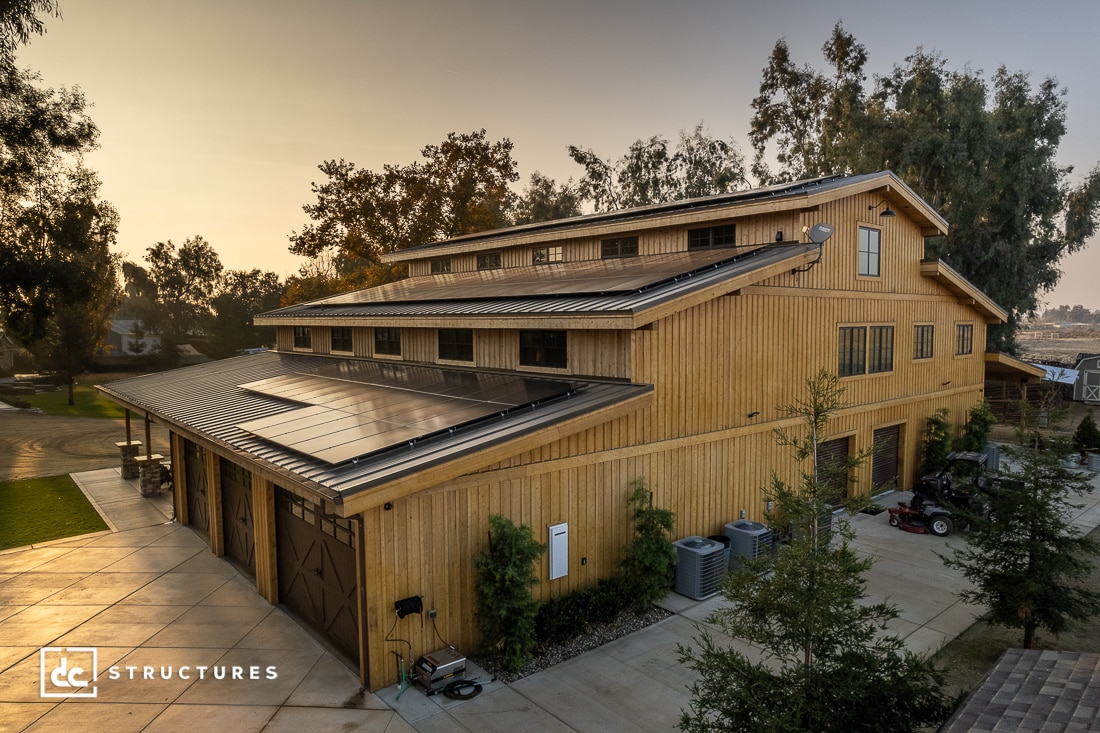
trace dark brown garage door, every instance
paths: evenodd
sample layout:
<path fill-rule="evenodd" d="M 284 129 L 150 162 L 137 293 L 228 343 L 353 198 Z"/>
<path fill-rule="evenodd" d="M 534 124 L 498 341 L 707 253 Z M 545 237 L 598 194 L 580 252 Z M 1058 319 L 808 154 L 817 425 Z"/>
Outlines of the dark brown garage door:
<path fill-rule="evenodd" d="M 358 661 L 358 614 L 355 553 L 357 545 L 354 522 L 323 516 L 316 504 L 276 487 L 276 522 L 279 596 L 280 601 L 310 624 L 353 660 Z"/>
<path fill-rule="evenodd" d="M 205 452 L 202 447 L 186 439 L 184 445 L 184 453 L 186 484 L 187 517 L 189 525 L 203 532 L 209 532 L 208 486 L 205 465 Z"/>
<path fill-rule="evenodd" d="M 873 436 L 875 451 L 872 461 L 872 480 L 875 491 L 883 491 L 897 488 L 898 482 L 899 459 L 901 424 L 874 430 Z"/>
<path fill-rule="evenodd" d="M 220 467 L 222 502 L 222 518 L 226 556 L 230 558 L 248 572 L 251 576 L 255 577 L 255 553 L 251 479 L 250 472 L 224 459 L 220 459 Z"/>
<path fill-rule="evenodd" d="M 841 506 L 847 497 L 848 489 L 848 478 L 847 463 L 849 455 L 849 436 L 822 442 L 818 445 L 816 455 L 819 483 L 822 494 L 832 506 Z"/>

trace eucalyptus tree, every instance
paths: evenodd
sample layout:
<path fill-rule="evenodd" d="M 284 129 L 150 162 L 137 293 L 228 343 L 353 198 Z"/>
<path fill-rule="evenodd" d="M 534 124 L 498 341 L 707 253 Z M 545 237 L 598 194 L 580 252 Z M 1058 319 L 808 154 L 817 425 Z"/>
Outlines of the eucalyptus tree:
<path fill-rule="evenodd" d="M 950 235 L 927 240 L 927 256 L 942 258 L 1009 311 L 1009 324 L 988 329 L 990 349 L 1011 350 L 1020 320 L 1036 311 L 1041 295 L 1057 285 L 1061 260 L 1082 248 L 1095 232 L 1100 196 L 1100 167 L 1073 182 L 1072 169 L 1056 163 L 1058 149 L 1065 132 L 1066 90 L 1050 77 L 1035 85 L 1027 75 L 1001 67 L 988 79 L 979 71 L 950 69 L 942 56 L 919 48 L 868 87 L 865 68 L 869 54 L 838 22 L 823 48 L 826 70 L 794 64 L 787 42 L 778 40 L 764 70 L 759 95 L 754 99 L 750 138 L 754 153 L 753 173 L 764 183 L 827 175 L 892 170 L 951 222 Z"/>

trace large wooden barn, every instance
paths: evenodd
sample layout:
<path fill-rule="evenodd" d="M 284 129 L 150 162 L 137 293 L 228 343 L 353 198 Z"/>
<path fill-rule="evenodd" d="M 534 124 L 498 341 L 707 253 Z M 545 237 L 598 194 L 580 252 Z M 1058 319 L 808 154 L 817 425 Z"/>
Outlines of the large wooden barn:
<path fill-rule="evenodd" d="M 178 519 L 208 537 L 212 551 L 237 563 L 267 600 L 284 604 L 359 664 L 364 684 L 373 690 L 397 681 L 392 651 L 426 653 L 440 646 L 433 624 L 395 616 L 394 602 L 413 595 L 438 612 L 438 634 L 465 652 L 476 648 L 474 555 L 487 544 L 488 516 L 497 513 L 528 526 L 545 542 L 551 525 L 561 532 L 553 573 L 544 561 L 537 596 L 551 597 L 610 577 L 632 530 L 626 501 L 632 480 L 645 479 L 658 505 L 675 511 L 677 536 L 714 534 L 735 518 L 763 519 L 762 490 L 772 474 L 795 476 L 789 450 L 776 445 L 773 428 L 795 426 L 780 408 L 804 395 L 805 380 L 823 368 L 840 375 L 849 405 L 832 419 L 826 450 L 844 453 L 884 446 L 854 480 L 854 492 L 885 485 L 912 486 L 924 419 L 944 406 L 958 422 L 983 395 L 985 325 L 1003 320 L 1006 312 L 945 264 L 924 259 L 924 237 L 945 234 L 947 223 L 892 173 L 834 177 L 476 234 L 387 255 L 388 262 L 407 262 L 410 277 L 400 282 L 272 311 L 255 320 L 277 328 L 277 350 L 113 383 L 102 388 L 113 400 L 171 429 Z"/>

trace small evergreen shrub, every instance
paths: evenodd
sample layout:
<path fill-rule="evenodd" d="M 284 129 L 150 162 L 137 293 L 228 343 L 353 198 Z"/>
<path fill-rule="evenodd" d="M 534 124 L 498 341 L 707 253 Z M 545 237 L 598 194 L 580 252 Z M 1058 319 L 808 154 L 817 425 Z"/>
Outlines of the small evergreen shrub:
<path fill-rule="evenodd" d="M 962 434 L 955 440 L 955 449 L 962 451 L 980 452 L 984 450 L 993 426 L 996 421 L 988 402 L 984 399 L 969 410 L 967 423 Z"/>
<path fill-rule="evenodd" d="M 653 507 L 651 494 L 642 478 L 632 482 L 633 491 L 628 500 L 634 511 L 634 539 L 625 549 L 625 556 L 619 565 L 620 578 L 633 597 L 633 605 L 640 608 L 650 605 L 663 598 L 668 594 L 673 579 L 677 556 L 675 549 L 670 540 L 670 534 L 673 528 L 675 516 L 670 510 Z"/>
<path fill-rule="evenodd" d="M 538 604 L 531 596 L 531 587 L 539 583 L 533 564 L 546 551 L 546 545 L 535 541 L 530 526 L 522 525 L 517 527 L 511 520 L 499 515 L 490 515 L 489 520 L 490 530 L 489 547 L 478 554 L 474 560 L 478 578 L 477 597 L 477 616 L 486 648 L 499 654 L 502 666 L 511 671 L 518 669 L 529 660 L 536 642 L 535 621 Z"/>
<path fill-rule="evenodd" d="M 1073 438 L 1074 446 L 1080 451 L 1100 449 L 1100 431 L 1090 409 L 1085 415 L 1080 422 L 1074 434 Z"/>
<path fill-rule="evenodd" d="M 632 603 L 633 597 L 619 578 L 600 579 L 596 587 L 582 589 L 551 599 L 540 606 L 535 619 L 536 637 L 540 643 L 553 643 L 567 640 L 583 634 L 592 624 L 611 622 Z"/>
<path fill-rule="evenodd" d="M 946 465 L 951 446 L 952 425 L 949 419 L 949 412 L 947 408 L 940 408 L 931 416 L 926 419 L 922 440 L 922 452 L 921 473 L 926 474 L 938 471 Z"/>

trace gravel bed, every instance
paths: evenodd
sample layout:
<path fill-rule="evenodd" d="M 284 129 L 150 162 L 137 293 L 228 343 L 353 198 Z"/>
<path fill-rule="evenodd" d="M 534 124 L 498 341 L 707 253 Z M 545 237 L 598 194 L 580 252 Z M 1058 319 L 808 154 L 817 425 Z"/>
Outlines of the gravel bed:
<path fill-rule="evenodd" d="M 497 658 L 483 657 L 471 657 L 471 661 L 499 680 L 506 682 L 512 682 L 548 668 L 646 627 L 674 614 L 666 610 L 655 606 L 643 612 L 624 611 L 613 622 L 591 626 L 588 632 L 568 641 L 537 647 L 534 658 L 519 671 L 509 672 L 501 670 Z"/>

